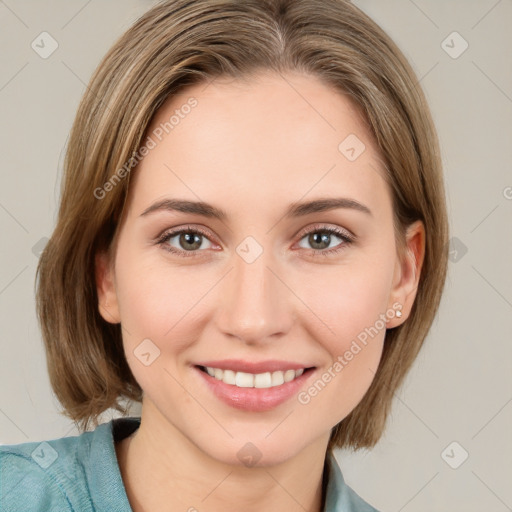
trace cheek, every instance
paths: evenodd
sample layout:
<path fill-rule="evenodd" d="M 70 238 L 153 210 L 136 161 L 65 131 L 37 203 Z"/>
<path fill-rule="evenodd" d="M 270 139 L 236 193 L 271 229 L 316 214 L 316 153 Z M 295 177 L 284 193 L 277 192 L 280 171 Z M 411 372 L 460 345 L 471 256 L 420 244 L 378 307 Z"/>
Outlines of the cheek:
<path fill-rule="evenodd" d="M 365 261 L 338 267 L 336 271 L 326 273 L 325 269 L 310 276 L 307 288 L 303 288 L 304 295 L 308 298 L 307 305 L 319 316 L 309 324 L 309 335 L 320 344 L 328 355 L 328 360 L 313 387 L 306 390 L 300 401 L 305 404 L 311 400 L 317 410 L 332 418 L 333 425 L 342 419 L 357 405 L 372 382 L 381 357 L 386 330 L 386 315 L 393 274 L 394 259 L 390 258 L 386 261 L 381 258 L 370 264 Z M 333 402 L 338 403 L 337 407 L 333 408 Z"/>
<path fill-rule="evenodd" d="M 194 305 L 207 290 L 208 278 L 200 279 L 195 275 L 191 278 L 190 267 L 172 267 L 160 256 L 155 258 L 154 255 L 144 255 L 139 251 L 126 246 L 122 252 L 120 243 L 119 257 L 116 263 L 116 286 L 120 315 L 125 329 L 124 336 L 130 345 L 138 343 L 143 339 L 150 338 L 160 345 L 165 338 L 183 339 L 179 334 L 190 332 L 191 320 L 190 314 Z M 179 351 L 179 345 L 172 345 Z"/>
<path fill-rule="evenodd" d="M 124 251 L 117 251 L 120 256 L 116 264 L 116 287 L 120 314 L 123 327 L 123 343 L 126 359 L 135 378 L 144 391 L 154 398 L 165 388 L 169 400 L 186 404 L 189 399 L 188 395 L 183 395 L 180 386 L 175 383 L 172 376 L 181 381 L 180 370 L 183 365 L 182 355 L 198 338 L 197 327 L 194 317 L 196 310 L 194 306 L 207 291 L 208 277 L 191 276 L 190 267 L 179 268 L 169 265 L 164 258 L 148 254 L 125 247 Z"/>
<path fill-rule="evenodd" d="M 331 354 L 338 354 L 344 352 L 352 340 L 373 326 L 385 331 L 385 320 L 383 325 L 381 320 L 387 309 L 391 287 L 393 266 L 391 260 L 388 265 L 379 264 L 367 265 L 363 263 L 339 266 L 336 270 L 328 272 L 323 269 L 309 275 L 307 283 L 302 282 L 303 296 L 307 297 L 307 304 L 310 309 L 315 312 L 323 327 L 320 332 L 324 333 L 322 339 Z M 320 334 L 317 329 L 316 338 Z"/>

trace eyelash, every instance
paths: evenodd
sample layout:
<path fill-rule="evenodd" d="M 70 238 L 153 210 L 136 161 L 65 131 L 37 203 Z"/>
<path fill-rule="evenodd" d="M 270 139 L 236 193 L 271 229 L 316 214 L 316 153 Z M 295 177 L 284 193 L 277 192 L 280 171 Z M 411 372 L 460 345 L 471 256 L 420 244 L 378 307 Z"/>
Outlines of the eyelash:
<path fill-rule="evenodd" d="M 355 237 L 347 232 L 343 230 L 336 228 L 320 225 L 316 225 L 301 234 L 299 241 L 309 234 L 316 233 L 323 233 L 334 234 L 344 241 L 331 249 L 318 250 L 311 249 L 313 256 L 328 256 L 336 254 L 345 249 L 355 241 Z M 200 234 L 209 240 L 209 234 L 199 228 L 188 226 L 172 231 L 165 232 L 156 239 L 156 244 L 161 245 L 164 250 L 183 257 L 195 257 L 199 256 L 200 250 L 190 251 L 179 250 L 168 245 L 167 242 L 172 238 L 183 233 Z"/>

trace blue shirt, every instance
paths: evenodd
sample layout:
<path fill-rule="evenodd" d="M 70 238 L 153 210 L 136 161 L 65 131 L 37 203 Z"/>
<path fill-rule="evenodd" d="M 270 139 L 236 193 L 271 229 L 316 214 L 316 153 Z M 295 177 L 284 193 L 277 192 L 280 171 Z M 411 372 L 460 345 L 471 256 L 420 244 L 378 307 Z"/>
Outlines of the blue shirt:
<path fill-rule="evenodd" d="M 114 444 L 132 433 L 140 426 L 140 417 L 114 419 L 78 436 L 68 437 L 41 442 L 33 442 L 0 446 L 0 512 L 132 512 L 122 480 Z M 363 500 L 345 483 L 335 458 L 329 453 L 327 457 L 327 480 L 325 512 L 379 512 Z"/>

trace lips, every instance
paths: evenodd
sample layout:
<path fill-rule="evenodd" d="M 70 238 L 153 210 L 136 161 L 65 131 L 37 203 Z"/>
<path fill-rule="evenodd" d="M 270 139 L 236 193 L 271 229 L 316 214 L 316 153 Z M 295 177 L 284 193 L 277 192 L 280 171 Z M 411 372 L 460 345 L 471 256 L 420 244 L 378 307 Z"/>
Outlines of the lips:
<path fill-rule="evenodd" d="M 204 361 L 194 367 L 201 380 L 216 397 L 228 405 L 237 409 L 256 412 L 268 411 L 285 402 L 298 393 L 300 389 L 315 373 L 315 366 L 294 362 L 273 360 L 257 362 L 249 362 L 241 360 L 223 360 L 221 361 Z M 284 375 L 289 375 L 285 380 Z"/>

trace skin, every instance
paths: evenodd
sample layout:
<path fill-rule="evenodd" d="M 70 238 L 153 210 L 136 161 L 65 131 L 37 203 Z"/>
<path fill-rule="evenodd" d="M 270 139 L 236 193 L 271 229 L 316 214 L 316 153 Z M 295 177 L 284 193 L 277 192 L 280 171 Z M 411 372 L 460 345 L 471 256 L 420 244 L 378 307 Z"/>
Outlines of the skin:
<path fill-rule="evenodd" d="M 404 315 L 389 319 L 385 327 L 392 328 L 407 320 L 415 297 L 424 251 L 424 230 L 420 221 L 408 227 L 405 250 L 400 252 L 396 245 L 391 196 L 374 142 L 359 112 L 348 98 L 311 76 L 291 72 L 282 76 L 264 73 L 246 82 L 222 79 L 193 86 L 167 101 L 158 111 L 147 134 L 194 96 L 199 103 L 145 157 L 133 173 L 127 208 L 120 224 L 114 260 L 97 254 L 97 283 L 100 312 L 109 323 L 122 322 L 125 355 L 133 373 L 144 392 L 140 429 L 116 446 L 122 476 L 133 511 L 223 510 L 228 511 L 320 511 L 322 503 L 322 473 L 330 431 L 359 403 L 375 375 L 383 349 L 384 328 L 307 404 L 300 404 L 295 396 L 268 412 L 251 412 L 235 409 L 215 398 L 191 366 L 203 360 L 238 358 L 253 361 L 276 359 L 303 362 L 317 369 L 301 389 L 306 390 L 346 352 L 357 335 L 398 302 Z M 200 227 L 208 233 L 192 258 L 170 253 L 154 241 L 163 231 L 185 226 Z M 205 201 L 228 212 L 225 221 L 188 213 L 164 211 L 140 216 L 151 204 L 166 197 Z M 283 212 L 293 202 L 344 196 L 368 206 L 370 214 L 347 207 L 287 219 Z M 334 234 L 324 245 L 315 245 L 303 232 L 316 226 L 346 229 L 356 238 L 350 245 Z M 352 163 L 337 148 L 349 134 L 355 134 L 367 147 Z M 160 349 L 160 356 L 147 367 L 133 354 L 136 347 L 147 337 Z M 253 237 L 264 251 L 253 263 L 246 262 L 235 249 L 248 236 Z M 254 467 L 245 467 L 236 454 L 248 442 L 255 444 L 262 456 Z M 188 247 L 178 235 L 165 243 L 185 253 Z M 319 252 L 341 247 L 340 252 L 324 255 Z"/>

